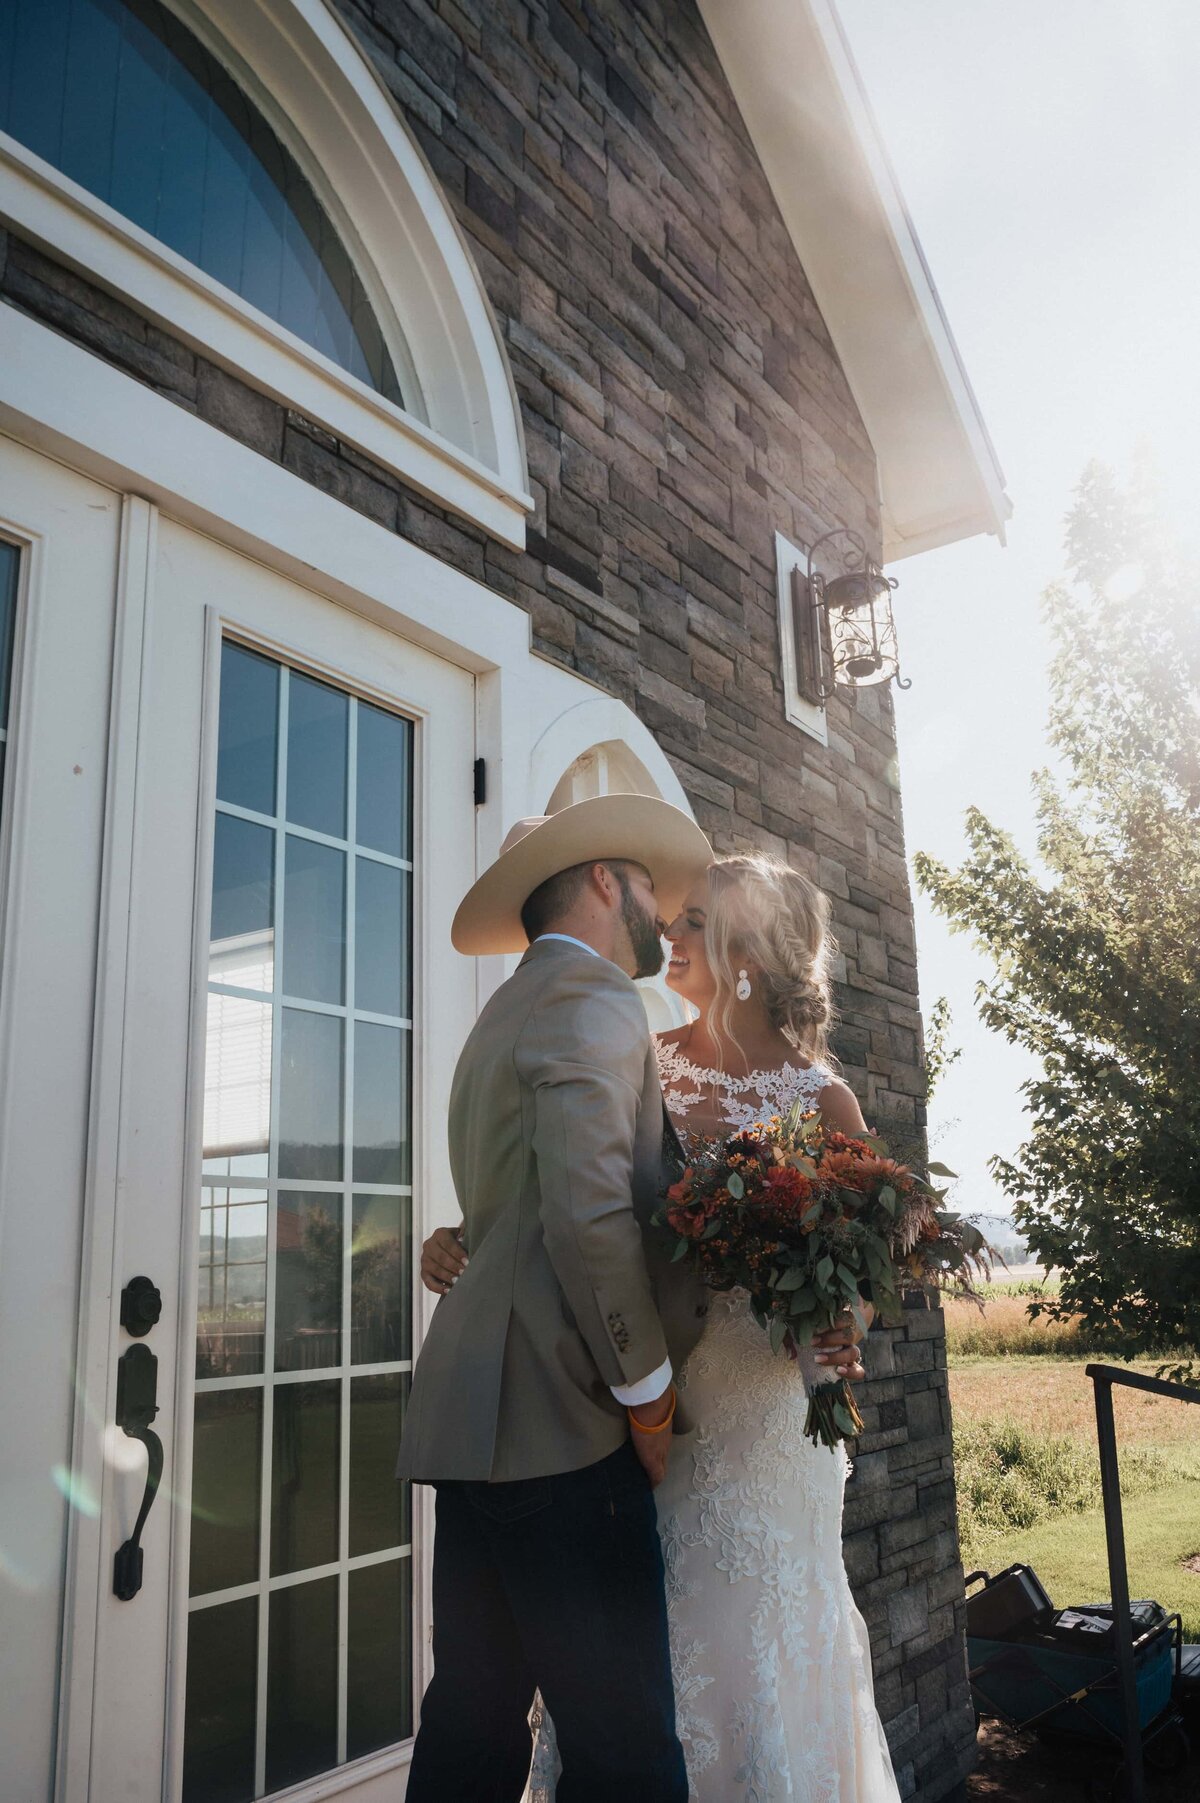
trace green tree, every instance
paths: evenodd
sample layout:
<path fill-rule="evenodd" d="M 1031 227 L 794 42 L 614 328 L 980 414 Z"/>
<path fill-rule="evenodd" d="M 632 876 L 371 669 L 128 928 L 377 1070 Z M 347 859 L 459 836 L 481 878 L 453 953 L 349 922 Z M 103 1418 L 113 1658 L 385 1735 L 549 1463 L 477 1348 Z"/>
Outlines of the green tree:
<path fill-rule="evenodd" d="M 952 1013 L 948 998 L 944 995 L 937 998 L 930 1010 L 924 1033 L 925 1059 L 925 1101 L 929 1103 L 947 1072 L 962 1056 L 961 1046 L 950 1047 L 948 1042 L 952 1021 Z"/>
<path fill-rule="evenodd" d="M 1036 1054 L 1042 1074 L 1025 1085 L 1031 1133 L 1013 1161 L 993 1158 L 992 1167 L 1015 1206 L 1016 1223 L 1040 1261 L 1061 1271 L 1060 1297 L 1033 1309 L 1060 1318 L 1076 1315 L 1125 1355 L 1200 1347 L 1200 617 L 1196 574 L 1165 539 L 1144 496 L 1119 489 L 1110 471 L 1094 464 L 1086 471 L 1067 521 L 1068 580 L 1048 590 L 1044 605 L 1052 640 L 1050 737 L 1060 759 L 1060 775 L 1037 774 L 1038 858 L 1032 862 L 977 809 L 967 813 L 968 858 L 956 872 L 922 854 L 916 860 L 918 882 L 956 929 L 969 930 L 991 959 L 995 974 L 977 992 L 986 1025 Z"/>

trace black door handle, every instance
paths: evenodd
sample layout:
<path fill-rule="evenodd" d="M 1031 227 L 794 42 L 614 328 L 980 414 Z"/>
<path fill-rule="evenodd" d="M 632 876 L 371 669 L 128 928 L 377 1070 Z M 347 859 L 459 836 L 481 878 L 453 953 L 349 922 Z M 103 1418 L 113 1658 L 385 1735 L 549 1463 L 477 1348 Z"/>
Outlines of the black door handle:
<path fill-rule="evenodd" d="M 141 1588 L 143 1573 L 143 1551 L 139 1541 L 161 1481 L 164 1453 L 161 1441 L 150 1425 L 157 1413 L 157 1358 L 146 1346 L 140 1342 L 129 1347 L 118 1361 L 116 1421 L 126 1435 L 141 1442 L 147 1450 L 148 1470 L 142 1501 L 131 1537 L 118 1549 L 114 1559 L 113 1592 L 120 1601 L 132 1600 Z"/>

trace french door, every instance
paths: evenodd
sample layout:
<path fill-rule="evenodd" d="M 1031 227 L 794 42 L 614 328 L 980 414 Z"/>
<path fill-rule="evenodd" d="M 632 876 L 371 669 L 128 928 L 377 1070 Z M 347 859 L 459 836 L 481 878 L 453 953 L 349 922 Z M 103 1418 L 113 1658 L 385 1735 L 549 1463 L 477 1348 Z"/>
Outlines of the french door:
<path fill-rule="evenodd" d="M 66 1569 L 56 1794 L 66 1799 L 235 1803 L 277 1793 L 391 1801 L 403 1794 L 404 1749 L 425 1675 L 427 1550 L 422 1513 L 392 1477 L 420 1317 L 412 1247 L 433 1221 L 453 1217 L 443 1124 L 451 1070 L 473 1012 L 473 971 L 449 949 L 448 922 L 474 871 L 472 678 L 378 625 L 129 498 L 112 497 L 123 526 L 113 608 L 107 776 L 81 1268 L 76 1439 L 62 1484 L 75 1499 Z M 162 1479 L 150 1500 L 145 1482 L 155 1435 L 162 1444 Z"/>

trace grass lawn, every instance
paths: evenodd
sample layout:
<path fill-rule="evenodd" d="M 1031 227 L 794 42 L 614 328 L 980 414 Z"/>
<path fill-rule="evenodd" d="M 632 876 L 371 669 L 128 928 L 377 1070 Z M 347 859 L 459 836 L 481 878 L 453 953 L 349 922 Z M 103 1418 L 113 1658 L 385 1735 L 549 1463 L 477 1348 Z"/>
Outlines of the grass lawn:
<path fill-rule="evenodd" d="M 1186 1639 L 1200 1643 L 1200 1573 L 1189 1570 L 1183 1562 L 1200 1554 L 1200 1408 L 1117 1388 L 1113 1394 L 1119 1452 L 1159 1455 L 1161 1474 L 1153 1486 L 1125 1498 L 1124 1513 L 1130 1587 L 1133 1597 L 1151 1597 L 1184 1617 Z M 955 1429 L 1014 1421 L 1030 1434 L 1071 1441 L 1089 1461 L 1097 1459 L 1092 1385 L 1085 1375 L 1086 1356 L 1065 1356 L 1057 1350 L 1029 1355 L 1018 1351 L 987 1357 L 951 1350 L 949 1377 Z M 984 1567 L 994 1572 L 1018 1561 L 1032 1565 L 1058 1606 L 1109 1598 L 1103 1515 L 1098 1507 L 1061 1512 L 1010 1531 L 980 1532 L 965 1540 L 963 1554 L 968 1569 Z M 1131 1368 L 1153 1375 L 1155 1361 L 1140 1361 Z"/>
<path fill-rule="evenodd" d="M 1092 1382 L 1084 1375 L 1088 1357 L 1007 1354 L 1001 1358 L 968 1356 L 952 1351 L 949 1355 L 950 1394 L 956 1423 L 1014 1418 L 1048 1433 L 1069 1436 L 1095 1448 L 1095 1418 Z M 1119 1387 L 1112 1390 L 1118 1447 L 1151 1447 L 1170 1452 L 1173 1460 L 1192 1465 L 1200 1478 L 1200 1407 Z M 1138 1360 L 1128 1368 L 1153 1377 L 1157 1361 Z"/>

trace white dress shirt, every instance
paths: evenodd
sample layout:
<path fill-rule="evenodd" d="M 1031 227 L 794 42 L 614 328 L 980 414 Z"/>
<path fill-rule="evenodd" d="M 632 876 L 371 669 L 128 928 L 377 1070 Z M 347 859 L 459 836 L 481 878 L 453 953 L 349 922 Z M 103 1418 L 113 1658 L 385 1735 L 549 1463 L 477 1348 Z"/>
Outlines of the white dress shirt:
<path fill-rule="evenodd" d="M 651 1402 L 663 1395 L 672 1380 L 672 1369 L 669 1359 L 658 1368 L 633 1385 L 611 1387 L 612 1393 L 618 1402 L 628 1408 L 640 1406 Z M 576 946 L 594 956 L 603 957 L 595 947 L 571 935 L 549 931 L 538 936 L 538 942 L 545 940 L 559 940 Z"/>

